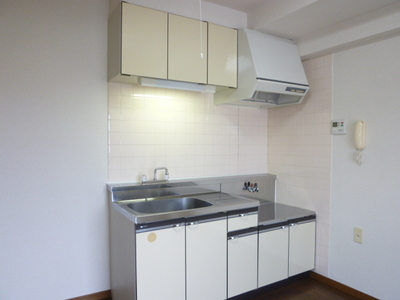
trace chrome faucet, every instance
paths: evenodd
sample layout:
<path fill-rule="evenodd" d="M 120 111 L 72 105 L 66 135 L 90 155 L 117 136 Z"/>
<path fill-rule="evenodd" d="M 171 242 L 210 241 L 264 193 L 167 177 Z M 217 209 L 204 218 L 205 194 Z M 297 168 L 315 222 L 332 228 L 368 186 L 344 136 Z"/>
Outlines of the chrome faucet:
<path fill-rule="evenodd" d="M 160 170 L 165 170 L 165 181 L 168 181 L 169 179 L 169 174 L 168 169 L 164 167 L 159 167 L 161 168 L 156 168 L 154 171 L 154 179 L 152 180 L 157 181 L 158 181 L 157 178 L 157 171 Z"/>

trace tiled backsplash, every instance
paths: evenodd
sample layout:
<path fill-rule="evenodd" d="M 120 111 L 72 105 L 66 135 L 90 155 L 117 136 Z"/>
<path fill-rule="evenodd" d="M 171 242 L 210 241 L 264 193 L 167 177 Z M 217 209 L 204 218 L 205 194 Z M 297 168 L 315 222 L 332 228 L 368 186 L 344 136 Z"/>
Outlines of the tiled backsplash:
<path fill-rule="evenodd" d="M 268 172 L 278 174 L 277 196 L 278 202 L 310 209 L 317 211 L 317 247 L 316 272 L 328 276 L 330 219 L 331 179 L 331 152 L 332 140 L 330 132 L 330 124 L 332 117 L 332 55 L 305 61 L 304 65 L 310 86 L 310 90 L 302 104 L 271 109 L 268 110 Z"/>
<path fill-rule="evenodd" d="M 331 147 L 330 122 L 332 118 L 332 55 L 303 62 L 310 85 L 310 91 L 301 104 L 277 108 L 259 110 L 230 107 L 214 106 L 212 94 L 144 87 L 126 84 L 109 83 L 109 182 L 130 182 L 140 181 L 142 173 L 152 180 L 154 168 L 166 166 L 169 170 L 171 179 L 250 174 L 270 172 L 278 175 L 277 196 L 278 202 L 310 209 L 317 210 L 317 262 L 316 272 L 328 276 L 331 182 Z"/>
<path fill-rule="evenodd" d="M 169 169 L 171 179 L 262 173 L 267 172 L 267 110 L 259 110 L 217 106 L 213 106 L 213 95 L 205 93 L 144 87 L 126 84 L 109 83 L 109 182 L 123 182 L 140 181 L 143 173 L 149 179 L 153 179 L 153 170 L 157 167 L 165 167 Z"/>

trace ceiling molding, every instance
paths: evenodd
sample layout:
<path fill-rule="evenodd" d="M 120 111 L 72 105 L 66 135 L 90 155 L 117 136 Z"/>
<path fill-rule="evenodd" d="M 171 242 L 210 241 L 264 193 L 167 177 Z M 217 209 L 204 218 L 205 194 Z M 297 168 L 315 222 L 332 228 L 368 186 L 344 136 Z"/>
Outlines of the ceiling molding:
<path fill-rule="evenodd" d="M 295 40 L 299 50 L 302 59 L 307 59 L 316 57 L 327 54 L 334 53 L 377 41 L 388 38 L 400 35 L 400 2 L 398 2 L 375 11 L 358 17 L 312 33 L 301 37 Z"/>

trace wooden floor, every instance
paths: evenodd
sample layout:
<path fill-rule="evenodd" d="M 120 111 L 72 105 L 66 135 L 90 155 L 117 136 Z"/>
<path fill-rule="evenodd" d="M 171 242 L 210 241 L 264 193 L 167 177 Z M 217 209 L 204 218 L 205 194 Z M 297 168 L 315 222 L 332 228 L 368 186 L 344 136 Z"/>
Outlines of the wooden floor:
<path fill-rule="evenodd" d="M 359 300 L 359 298 L 354 297 L 321 282 L 309 277 L 297 281 L 289 284 L 248 300 Z M 105 300 L 113 300 L 110 298 L 106 298 Z"/>
<path fill-rule="evenodd" d="M 257 297 L 248 300 L 250 300 L 316 300 L 359 300 L 359 298 L 354 297 L 321 282 L 311 278 L 306 278 L 301 280 L 284 286 L 275 290 L 273 290 Z"/>

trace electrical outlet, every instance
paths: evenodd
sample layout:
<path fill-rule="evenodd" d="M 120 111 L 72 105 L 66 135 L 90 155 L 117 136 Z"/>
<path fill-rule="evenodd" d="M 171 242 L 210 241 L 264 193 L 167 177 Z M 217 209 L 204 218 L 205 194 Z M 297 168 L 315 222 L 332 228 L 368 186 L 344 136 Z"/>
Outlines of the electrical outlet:
<path fill-rule="evenodd" d="M 363 243 L 363 229 L 358 227 L 354 227 L 354 242 L 361 243 Z"/>

